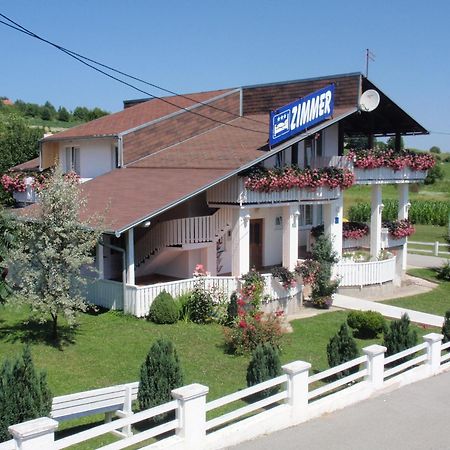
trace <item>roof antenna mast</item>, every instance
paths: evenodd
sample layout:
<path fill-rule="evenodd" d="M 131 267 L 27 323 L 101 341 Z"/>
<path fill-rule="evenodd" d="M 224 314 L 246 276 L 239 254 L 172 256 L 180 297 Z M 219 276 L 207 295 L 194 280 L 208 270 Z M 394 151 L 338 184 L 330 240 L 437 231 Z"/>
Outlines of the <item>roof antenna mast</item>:
<path fill-rule="evenodd" d="M 375 54 L 372 52 L 367 47 L 366 52 L 366 78 L 368 78 L 369 64 L 369 60 L 371 61 L 375 61 Z"/>

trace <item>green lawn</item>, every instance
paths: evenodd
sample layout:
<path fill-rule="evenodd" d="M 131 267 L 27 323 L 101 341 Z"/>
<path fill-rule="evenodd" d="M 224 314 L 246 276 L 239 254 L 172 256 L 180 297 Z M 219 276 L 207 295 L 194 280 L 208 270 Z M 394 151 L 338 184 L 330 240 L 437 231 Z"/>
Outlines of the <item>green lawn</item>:
<path fill-rule="evenodd" d="M 67 122 L 55 120 L 43 120 L 39 118 L 27 118 L 27 123 L 32 126 L 39 127 L 44 127 L 52 130 L 65 129 L 73 127 L 81 124 L 84 122 L 78 121 L 73 121 Z"/>

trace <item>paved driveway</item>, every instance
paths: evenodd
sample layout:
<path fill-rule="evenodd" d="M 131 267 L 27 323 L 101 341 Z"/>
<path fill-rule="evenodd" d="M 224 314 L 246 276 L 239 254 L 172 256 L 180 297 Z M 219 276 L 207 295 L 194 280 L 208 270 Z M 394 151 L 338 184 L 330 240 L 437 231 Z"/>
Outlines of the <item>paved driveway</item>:
<path fill-rule="evenodd" d="M 440 267 L 450 259 L 445 258 L 432 256 L 412 254 L 408 253 L 407 258 L 407 263 L 408 267 L 421 267 L 428 268 Z"/>
<path fill-rule="evenodd" d="M 248 442 L 231 448 L 238 450 L 295 450 L 299 449 L 312 450 L 407 450 L 443 450 L 450 449 L 450 439 L 448 433 L 448 423 L 450 399 L 450 372 L 442 374 L 407 386 L 310 421 L 301 425 Z"/>

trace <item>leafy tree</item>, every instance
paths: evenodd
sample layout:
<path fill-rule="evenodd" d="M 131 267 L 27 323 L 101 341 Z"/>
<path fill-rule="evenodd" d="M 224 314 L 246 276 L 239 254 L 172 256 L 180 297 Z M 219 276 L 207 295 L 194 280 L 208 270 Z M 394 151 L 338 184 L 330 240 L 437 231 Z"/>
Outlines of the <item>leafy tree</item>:
<path fill-rule="evenodd" d="M 387 141 L 387 147 L 391 149 L 395 149 L 395 136 L 391 136 Z M 400 150 L 403 150 L 405 147 L 403 137 L 401 137 L 400 142 Z"/>
<path fill-rule="evenodd" d="M 332 367 L 342 364 L 358 357 L 358 350 L 356 342 L 349 332 L 349 329 L 345 323 L 343 323 L 340 328 L 337 334 L 334 335 L 330 340 L 327 346 L 327 357 L 329 366 Z M 341 378 L 358 371 L 359 366 L 356 366 L 350 369 L 347 369 L 336 374 L 336 378 Z"/>
<path fill-rule="evenodd" d="M 86 121 L 90 120 L 89 117 L 89 112 L 88 108 L 79 106 L 74 109 L 73 114 L 74 118 L 75 118 L 81 121 Z"/>
<path fill-rule="evenodd" d="M 11 293 L 11 289 L 6 279 L 8 272 L 7 261 L 16 237 L 16 232 L 13 220 L 10 217 L 6 211 L 0 209 L 0 304 L 5 302 Z"/>
<path fill-rule="evenodd" d="M 94 120 L 103 116 L 108 115 L 108 112 L 105 111 L 97 107 L 96 107 L 90 111 L 89 112 L 87 118 L 87 120 Z"/>
<path fill-rule="evenodd" d="M 140 382 L 137 397 L 139 404 L 139 408 L 143 410 L 166 403 L 172 399 L 171 394 L 171 390 L 183 386 L 183 375 L 182 371 L 175 347 L 170 341 L 163 339 L 158 339 L 151 347 L 144 362 L 141 367 L 140 374 Z"/>
<path fill-rule="evenodd" d="M 39 105 L 34 103 L 26 103 L 25 110 L 25 116 L 30 117 L 39 117 L 40 115 L 40 109 L 41 109 Z"/>
<path fill-rule="evenodd" d="M 51 412 L 52 396 L 47 384 L 46 376 L 45 372 L 37 372 L 34 367 L 29 347 L 25 347 L 22 356 L 12 363 L 8 360 L 4 361 L 0 371 L 0 442 L 8 440 L 11 438 L 8 431 L 8 426 L 47 415 Z"/>
<path fill-rule="evenodd" d="M 426 179 L 425 177 L 424 184 L 429 185 L 433 184 L 438 180 L 442 180 L 444 177 L 444 171 L 438 161 L 432 168 L 428 169 Z"/>
<path fill-rule="evenodd" d="M 252 386 L 281 375 L 281 366 L 278 351 L 269 343 L 265 343 L 263 344 L 258 344 L 252 354 L 252 357 L 248 366 L 246 378 L 248 387 Z M 261 392 L 259 396 L 262 397 L 267 397 L 274 394 L 279 388 L 271 388 Z"/>
<path fill-rule="evenodd" d="M 349 149 L 358 150 L 364 149 L 368 148 L 368 137 L 366 136 L 354 136 L 350 137 L 345 138 L 345 147 Z"/>
<path fill-rule="evenodd" d="M 44 135 L 44 130 L 40 128 L 32 128 L 28 127 L 24 119 L 14 114 L 8 114 L 5 120 L 0 123 L 0 173 L 4 172 L 8 169 L 18 164 L 25 162 L 38 156 L 39 154 L 39 139 Z"/>
<path fill-rule="evenodd" d="M 50 109 L 44 106 L 45 107 L 42 107 L 40 115 L 41 119 L 45 121 L 48 121 L 52 119 L 52 114 Z"/>
<path fill-rule="evenodd" d="M 66 108 L 64 107 L 59 107 L 57 117 L 59 121 L 68 122 L 70 119 L 70 114 Z"/>
<path fill-rule="evenodd" d="M 41 322 L 45 322 L 50 314 L 53 326 L 53 339 L 57 338 L 58 317 L 64 316 L 70 324 L 75 323 L 76 313 L 88 309 L 82 294 L 83 279 L 79 273 L 82 266 L 93 262 L 92 251 L 100 235 L 99 224 L 81 222 L 79 218 L 80 211 L 84 209 L 86 201 L 80 196 L 77 180 L 62 176 L 61 170 L 56 169 L 46 183 L 45 189 L 41 190 L 39 203 L 34 210 L 35 214 L 32 221 L 15 221 L 19 232 L 18 241 L 12 254 L 12 261 L 21 262 L 14 265 L 15 279 L 21 295 L 15 300 L 30 305 L 33 312 Z M 92 230 L 92 225 L 97 228 Z"/>
<path fill-rule="evenodd" d="M 387 348 L 386 356 L 390 356 L 412 347 L 416 345 L 418 339 L 416 330 L 412 330 L 410 327 L 410 321 L 408 316 L 405 312 L 402 316 L 400 320 L 395 320 L 390 323 L 389 329 L 385 332 L 383 345 Z M 401 360 L 404 361 L 411 358 L 411 356 Z"/>
<path fill-rule="evenodd" d="M 432 146 L 429 151 L 431 153 L 439 154 L 441 153 L 441 149 L 437 146 Z"/>

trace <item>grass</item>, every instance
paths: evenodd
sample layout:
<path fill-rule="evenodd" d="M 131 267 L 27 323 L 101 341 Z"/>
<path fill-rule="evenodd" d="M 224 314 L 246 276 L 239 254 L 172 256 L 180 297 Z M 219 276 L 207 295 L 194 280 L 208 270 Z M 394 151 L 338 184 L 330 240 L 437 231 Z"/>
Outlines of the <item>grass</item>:
<path fill-rule="evenodd" d="M 30 117 L 25 119 L 29 125 L 33 127 L 44 127 L 51 130 L 65 129 L 73 127 L 79 125 L 83 123 L 82 121 L 72 121 L 68 122 L 56 120 L 43 120 L 39 118 L 32 118 Z"/>

